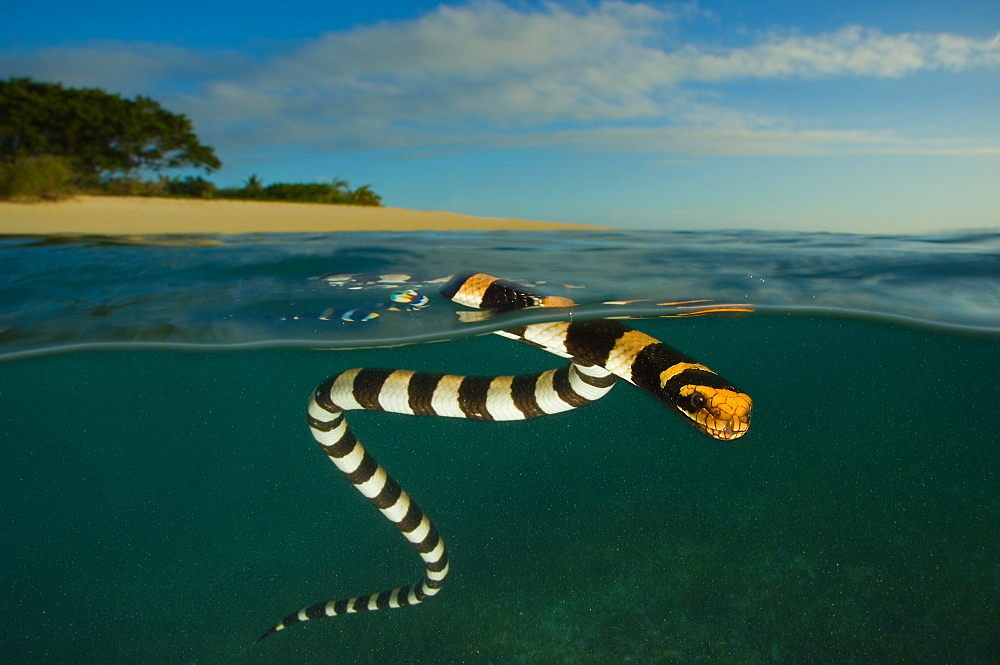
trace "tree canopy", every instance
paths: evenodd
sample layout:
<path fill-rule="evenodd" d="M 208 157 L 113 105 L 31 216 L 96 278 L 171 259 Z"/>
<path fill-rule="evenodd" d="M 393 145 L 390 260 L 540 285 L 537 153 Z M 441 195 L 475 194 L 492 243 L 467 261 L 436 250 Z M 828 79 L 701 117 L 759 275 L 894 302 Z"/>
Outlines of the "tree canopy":
<path fill-rule="evenodd" d="M 191 121 L 184 115 L 170 112 L 148 97 L 138 96 L 132 100 L 94 88 L 74 89 L 56 83 L 36 82 L 29 78 L 12 78 L 0 83 L 0 162 L 15 163 L 50 155 L 68 160 L 74 173 L 83 180 L 93 180 L 116 173 L 131 173 L 138 170 L 159 170 L 183 167 L 204 168 L 207 173 L 222 166 L 211 147 L 201 144 L 194 133 Z"/>
<path fill-rule="evenodd" d="M 367 185 L 351 190 L 347 181 L 336 179 L 330 183 L 275 183 L 265 187 L 256 175 L 250 177 L 243 188 L 220 188 L 200 176 L 170 177 L 161 174 L 156 180 L 145 180 L 143 172 L 177 168 L 197 168 L 209 172 L 222 167 L 212 148 L 200 143 L 187 116 L 167 111 L 151 98 L 139 96 L 132 100 L 94 88 L 71 89 L 58 83 L 36 82 L 29 78 L 0 79 L 0 198 L 21 200 L 60 199 L 79 191 L 134 196 L 171 196 L 305 202 L 381 206 L 381 197 Z"/>

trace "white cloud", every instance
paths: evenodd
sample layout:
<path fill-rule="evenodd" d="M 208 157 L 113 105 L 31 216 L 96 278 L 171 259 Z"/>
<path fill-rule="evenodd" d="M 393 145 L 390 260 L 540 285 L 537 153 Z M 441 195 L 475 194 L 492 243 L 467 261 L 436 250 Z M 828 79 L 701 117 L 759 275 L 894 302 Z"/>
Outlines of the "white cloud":
<path fill-rule="evenodd" d="M 1000 67 L 1000 49 L 994 40 L 978 40 L 947 34 L 911 34 L 887 35 L 875 29 L 849 26 L 835 32 L 809 36 L 805 35 L 773 36 L 752 47 L 715 54 L 704 53 L 690 46 L 681 55 L 689 65 L 687 72 L 691 80 L 710 81 L 752 78 L 790 78 L 813 79 L 835 76 L 898 77 L 919 72 L 940 70 L 959 71 L 980 67 Z"/>
<path fill-rule="evenodd" d="M 806 82 L 831 77 L 902 77 L 927 72 L 1000 67 L 1000 43 L 948 34 L 886 34 L 875 29 L 850 26 L 824 34 L 769 34 L 740 49 L 675 44 L 678 16 L 643 4 L 608 2 L 575 12 L 555 4 L 523 11 L 489 0 L 460 6 L 443 6 L 417 20 L 382 23 L 324 35 L 262 60 L 234 52 L 200 52 L 162 45 L 103 43 L 0 56 L 0 72 L 151 95 L 192 116 L 205 139 L 221 148 L 255 143 L 311 145 L 320 150 L 441 148 L 567 143 L 610 150 L 614 144 L 688 154 L 799 153 L 803 151 L 900 149 L 899 139 L 883 132 L 835 131 L 818 127 L 794 127 L 791 121 L 725 106 L 712 87 L 764 78 Z M 688 17 L 701 11 L 689 4 L 683 10 Z"/>
<path fill-rule="evenodd" d="M 44 48 L 29 52 L 0 52 L 0 76 L 29 76 L 37 80 L 56 81 L 72 87 L 98 87 L 130 96 L 138 94 L 149 95 L 160 90 L 175 90 L 181 87 L 200 87 L 211 81 L 234 79 L 249 68 L 249 57 L 235 51 L 201 52 L 164 44 L 137 42 L 93 41 L 84 45 Z"/>

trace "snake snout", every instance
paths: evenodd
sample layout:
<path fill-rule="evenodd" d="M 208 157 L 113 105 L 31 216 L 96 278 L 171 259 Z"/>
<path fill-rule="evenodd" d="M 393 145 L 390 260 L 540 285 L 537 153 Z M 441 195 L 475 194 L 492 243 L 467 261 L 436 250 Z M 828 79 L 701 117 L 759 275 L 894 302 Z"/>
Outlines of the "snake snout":
<path fill-rule="evenodd" d="M 698 385 L 683 386 L 680 392 L 686 398 L 687 408 L 681 405 L 681 410 L 688 416 L 697 428 L 716 439 L 729 441 L 742 437 L 749 429 L 752 401 L 748 395 L 737 391 Z"/>

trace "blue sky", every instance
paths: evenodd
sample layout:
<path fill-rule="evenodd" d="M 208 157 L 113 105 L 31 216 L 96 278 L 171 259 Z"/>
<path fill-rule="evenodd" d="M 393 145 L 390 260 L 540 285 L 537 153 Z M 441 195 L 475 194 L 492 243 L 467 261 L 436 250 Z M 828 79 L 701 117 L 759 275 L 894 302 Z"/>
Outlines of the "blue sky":
<path fill-rule="evenodd" d="M 38 1 L 5 8 L 0 48 L 0 78 L 20 76 L 158 99 L 168 109 L 189 115 L 201 140 L 215 148 L 225 167 L 211 177 L 221 185 L 238 185 L 254 173 L 266 183 L 344 178 L 354 185 L 371 184 L 389 206 L 641 228 L 699 229 L 748 228 L 873 232 L 902 232 L 1000 227 L 1000 3 L 990 0 L 807 3 L 779 0 L 672 3 L 600 2 L 314 2 L 93 2 Z"/>

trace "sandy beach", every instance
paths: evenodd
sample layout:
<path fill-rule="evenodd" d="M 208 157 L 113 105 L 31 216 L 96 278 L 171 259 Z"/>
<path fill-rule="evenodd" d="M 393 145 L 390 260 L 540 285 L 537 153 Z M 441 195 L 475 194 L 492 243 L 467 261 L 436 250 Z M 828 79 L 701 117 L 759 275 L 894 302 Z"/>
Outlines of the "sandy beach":
<path fill-rule="evenodd" d="M 382 207 L 223 200 L 205 200 L 129 197 L 80 196 L 71 200 L 54 203 L 24 203 L 0 202 L 0 235 L 94 234 L 105 235 L 294 232 L 445 230 L 555 230 L 600 228 L 591 226 L 497 218 L 487 218 L 437 211 L 422 211 Z"/>

